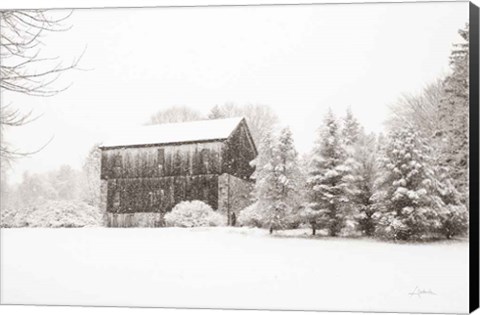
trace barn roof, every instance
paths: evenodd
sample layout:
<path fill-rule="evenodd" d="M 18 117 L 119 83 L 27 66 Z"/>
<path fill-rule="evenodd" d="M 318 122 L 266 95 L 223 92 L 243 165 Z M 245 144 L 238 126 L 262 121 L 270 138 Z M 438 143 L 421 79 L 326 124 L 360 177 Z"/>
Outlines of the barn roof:
<path fill-rule="evenodd" d="M 219 140 L 227 139 L 244 118 L 241 117 L 221 119 L 194 121 L 190 122 L 172 123 L 144 126 L 131 129 L 126 128 L 120 132 L 117 132 L 100 146 L 104 148 L 115 147 L 150 145 L 180 143 Z"/>

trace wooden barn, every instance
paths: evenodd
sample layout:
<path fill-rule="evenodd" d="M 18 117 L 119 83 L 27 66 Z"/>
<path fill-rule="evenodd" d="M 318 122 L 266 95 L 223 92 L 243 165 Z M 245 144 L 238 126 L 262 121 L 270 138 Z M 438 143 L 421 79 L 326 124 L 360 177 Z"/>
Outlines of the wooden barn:
<path fill-rule="evenodd" d="M 114 227 L 147 226 L 164 226 L 163 216 L 182 200 L 201 200 L 209 204 L 212 208 L 226 213 L 230 225 L 236 214 L 250 203 L 250 193 L 253 185 L 249 178 L 254 170 L 250 163 L 258 154 L 245 118 L 221 119 L 145 126 L 132 131 L 125 130 L 117 134 L 101 146 L 102 155 L 101 160 L 102 202 L 106 215 L 108 226 Z"/>

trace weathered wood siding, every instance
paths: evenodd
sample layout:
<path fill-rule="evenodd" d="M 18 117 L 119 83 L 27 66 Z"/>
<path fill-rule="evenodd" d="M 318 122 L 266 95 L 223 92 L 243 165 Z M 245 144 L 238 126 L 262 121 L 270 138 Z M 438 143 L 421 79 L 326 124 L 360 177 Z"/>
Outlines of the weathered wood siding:
<path fill-rule="evenodd" d="M 191 176 L 170 176 L 159 178 L 131 178 L 108 180 L 107 201 L 107 212 L 116 213 L 151 212 L 162 213 L 170 211 L 175 205 L 182 201 L 189 200 L 200 200 L 206 202 L 216 210 L 218 207 L 218 175 L 195 175 Z"/>
<path fill-rule="evenodd" d="M 254 170 L 250 163 L 256 156 L 256 150 L 244 120 L 238 126 L 227 140 L 205 141 L 189 143 L 109 148 L 103 148 L 101 162 L 101 177 L 104 188 L 104 204 L 109 226 L 157 226 L 163 224 L 160 219 L 167 212 L 180 202 L 188 200 L 200 200 L 206 202 L 215 209 L 219 209 L 219 194 L 225 195 L 225 187 L 221 188 L 219 193 L 219 175 L 228 174 L 241 181 L 250 177 Z M 220 198 L 222 205 L 234 210 L 241 207 L 233 196 L 234 189 L 227 195 L 228 199 Z M 221 182 L 222 186 L 227 185 L 223 175 Z"/>
<path fill-rule="evenodd" d="M 222 154 L 223 143 L 219 141 L 215 142 L 209 142 L 189 144 L 142 147 L 112 148 L 102 150 L 101 173 L 101 179 L 140 178 L 156 178 L 172 176 L 200 175 L 211 174 L 221 174 L 222 166 Z"/>
<path fill-rule="evenodd" d="M 138 212 L 136 213 L 106 213 L 105 219 L 107 227 L 161 227 L 165 226 L 164 215 L 163 213 L 142 213 Z"/>
<path fill-rule="evenodd" d="M 254 143 L 249 134 L 247 127 L 243 121 L 229 138 L 225 140 L 222 155 L 222 173 L 226 173 L 244 179 L 249 179 L 255 169 L 249 164 L 257 155 Z"/>

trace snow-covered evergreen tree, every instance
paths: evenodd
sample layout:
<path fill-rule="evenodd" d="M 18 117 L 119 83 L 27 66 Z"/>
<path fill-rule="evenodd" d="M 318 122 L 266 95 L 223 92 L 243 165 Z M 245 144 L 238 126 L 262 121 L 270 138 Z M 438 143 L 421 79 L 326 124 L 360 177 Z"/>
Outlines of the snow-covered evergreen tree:
<path fill-rule="evenodd" d="M 250 163 L 256 168 L 251 178 L 255 180 L 255 184 L 253 192 L 254 198 L 259 204 L 258 208 L 260 209 L 267 204 L 268 204 L 273 197 L 272 188 L 274 183 L 273 178 L 273 171 L 274 167 L 273 163 L 274 153 L 274 139 L 271 131 L 265 134 L 260 143 L 257 157 Z"/>
<path fill-rule="evenodd" d="M 356 148 L 356 158 L 358 165 L 354 172 L 356 188 L 355 202 L 357 211 L 356 212 L 356 219 L 359 231 L 366 236 L 373 236 L 375 231 L 375 221 L 373 216 L 376 211 L 375 204 L 373 198 L 376 189 L 375 184 L 378 175 L 377 154 L 377 142 L 374 134 L 367 135 L 362 133 L 358 140 Z"/>
<path fill-rule="evenodd" d="M 261 145 L 262 150 L 260 151 L 258 156 L 252 163 L 255 167 L 255 171 L 252 177 L 256 180 L 254 194 L 257 204 L 256 208 L 260 211 L 262 220 L 264 226 L 268 227 L 271 233 L 275 230 L 280 229 L 285 227 L 290 217 L 295 215 L 294 211 L 296 211 L 298 202 L 297 196 L 300 171 L 298 164 L 298 158 L 294 145 L 291 131 L 287 128 L 281 130 L 280 134 L 277 139 L 270 133 L 266 134 Z"/>
<path fill-rule="evenodd" d="M 440 221 L 440 224 L 437 228 L 437 232 L 450 240 L 453 236 L 464 235 L 468 232 L 468 214 L 467 207 L 462 202 L 462 196 L 455 187 L 452 179 L 451 179 L 447 168 L 440 166 L 436 168 L 436 179 L 434 182 L 435 191 L 436 195 L 434 196 Z"/>
<path fill-rule="evenodd" d="M 469 25 L 459 31 L 461 42 L 454 44 L 450 57 L 450 63 L 451 73 L 444 78 L 438 79 L 427 86 L 418 94 L 414 95 L 404 94 L 390 109 L 388 124 L 394 131 L 407 126 L 413 127 L 423 138 L 428 138 L 430 147 L 435 151 L 434 156 L 437 160 L 435 163 L 447 171 L 460 195 L 462 203 L 467 204 L 468 198 L 468 166 L 469 144 Z"/>
<path fill-rule="evenodd" d="M 354 116 L 350 108 L 348 108 L 345 117 L 343 121 L 343 126 L 341 134 L 342 136 L 342 140 L 345 146 L 349 147 L 353 147 L 357 142 L 362 131 L 362 127 Z"/>
<path fill-rule="evenodd" d="M 445 92 L 440 107 L 440 114 L 443 128 L 439 134 L 442 140 L 443 145 L 442 160 L 442 165 L 448 168 L 450 177 L 454 180 L 455 187 L 462 195 L 462 202 L 466 203 L 468 199 L 468 167 L 469 145 L 469 25 L 458 31 L 464 42 L 455 44 L 450 57 L 450 65 L 452 72 L 444 81 Z"/>
<path fill-rule="evenodd" d="M 429 148 L 418 134 L 410 127 L 391 133 L 385 148 L 381 164 L 383 173 L 378 183 L 380 190 L 377 195 L 379 210 L 376 214 L 378 221 L 377 232 L 384 237 L 396 240 L 414 240 L 428 237 L 430 232 L 440 225 L 434 198 L 434 172 L 431 163 Z"/>
<path fill-rule="evenodd" d="M 330 110 L 325 117 L 324 124 L 314 148 L 307 183 L 309 190 L 309 197 L 310 203 L 303 214 L 311 225 L 313 235 L 317 228 L 328 228 L 330 236 L 336 236 L 344 226 L 346 214 L 345 211 L 345 204 L 349 201 L 345 192 L 348 186 L 345 182 L 345 154 L 340 137 L 340 132 L 338 122 L 333 114 Z"/>
<path fill-rule="evenodd" d="M 304 180 L 304 175 L 300 166 L 298 155 L 294 145 L 293 135 L 290 129 L 287 127 L 281 130 L 280 133 L 277 144 L 277 153 L 276 172 L 278 180 L 279 198 L 279 202 L 285 204 L 287 208 L 286 219 L 288 224 L 294 224 L 299 221 L 299 208 L 303 200 L 303 192 L 300 190 Z"/>
<path fill-rule="evenodd" d="M 282 227 L 286 216 L 286 208 L 278 203 L 278 180 L 276 172 L 277 154 L 277 144 L 272 132 L 268 132 L 264 136 L 261 142 L 259 153 L 256 159 L 252 163 L 255 167 L 255 171 L 251 177 L 255 179 L 254 196 L 257 203 L 257 208 L 261 216 L 263 225 L 269 228 L 271 234 L 274 230 Z"/>
<path fill-rule="evenodd" d="M 343 205 L 344 207 L 343 212 L 345 213 L 346 229 L 345 233 L 348 234 L 352 232 L 357 224 L 357 220 L 359 217 L 359 209 L 361 206 L 361 182 L 363 174 L 361 174 L 361 166 L 359 159 L 360 150 L 359 143 L 360 138 L 363 136 L 363 129 L 360 124 L 354 116 L 350 108 L 348 108 L 342 124 L 341 137 L 341 142 L 345 156 L 343 163 L 343 176 L 342 180 L 344 184 L 344 190 L 343 192 L 348 199 L 348 202 Z"/>

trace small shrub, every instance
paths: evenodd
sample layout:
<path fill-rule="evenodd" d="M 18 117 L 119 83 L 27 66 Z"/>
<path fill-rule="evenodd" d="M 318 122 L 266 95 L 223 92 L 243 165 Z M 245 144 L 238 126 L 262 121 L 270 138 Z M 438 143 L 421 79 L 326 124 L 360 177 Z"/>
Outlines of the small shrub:
<path fill-rule="evenodd" d="M 251 205 L 240 211 L 237 221 L 240 226 L 245 226 L 261 228 L 263 225 L 263 218 L 259 208 L 258 210 L 258 203 L 255 203 Z"/>
<path fill-rule="evenodd" d="M 224 226 L 226 223 L 226 218 L 222 215 L 213 210 L 210 206 L 203 202 L 198 200 L 194 200 L 192 201 L 185 201 L 181 202 L 174 207 L 171 212 L 167 213 L 165 216 L 165 221 L 168 226 L 183 227 L 217 226 Z"/>

